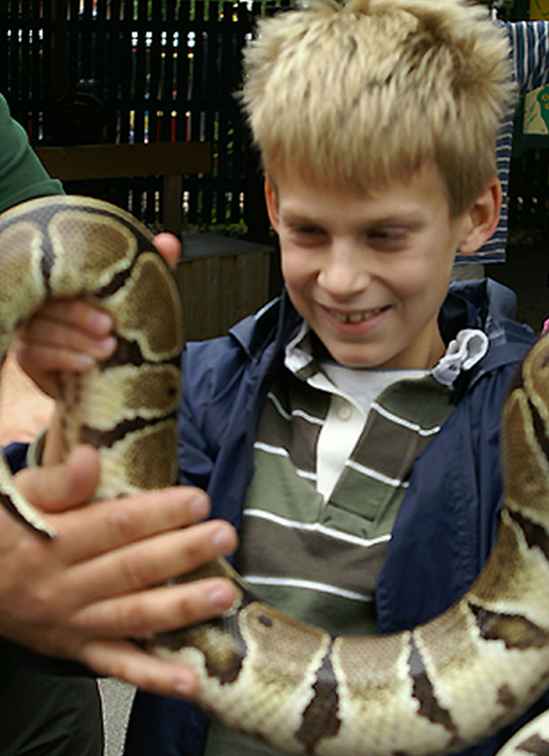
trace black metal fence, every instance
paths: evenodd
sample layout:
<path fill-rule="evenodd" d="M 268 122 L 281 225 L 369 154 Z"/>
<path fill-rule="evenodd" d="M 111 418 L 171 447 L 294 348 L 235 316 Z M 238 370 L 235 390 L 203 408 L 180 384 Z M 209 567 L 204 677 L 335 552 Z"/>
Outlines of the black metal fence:
<path fill-rule="evenodd" d="M 209 143 L 212 148 L 212 168 L 208 175 L 187 178 L 185 186 L 184 205 L 189 224 L 238 224 L 244 219 L 253 227 L 257 216 L 258 164 L 235 95 L 241 83 L 241 49 L 252 35 L 257 17 L 288 5 L 288 0 L 244 2 L 195 2 L 172 0 L 3 0 L 0 16 L 0 90 L 7 97 L 15 117 L 25 126 L 34 144 L 63 145 L 103 142 L 122 143 L 168 141 Z M 139 201 L 132 211 L 153 223 L 159 206 L 159 184 L 153 178 L 137 182 Z M 119 193 L 124 199 L 129 182 L 120 182 Z M 90 188 L 100 192 L 100 184 Z"/>
<path fill-rule="evenodd" d="M 209 0 L 2 0 L 0 11 L 0 89 L 6 96 L 17 119 L 26 127 L 34 144 L 64 145 L 95 142 L 202 141 L 212 145 L 212 169 L 207 175 L 189 176 L 185 181 L 183 204 L 190 225 L 239 224 L 245 221 L 255 239 L 265 238 L 269 227 L 264 213 L 258 164 L 234 94 L 241 84 L 241 48 L 252 35 L 257 17 L 289 5 L 290 0 L 259 0 L 240 2 Z M 548 214 L 535 211 L 543 206 L 548 195 L 549 149 L 529 149 L 513 162 L 511 214 L 514 223 L 535 222 Z M 85 187 L 88 193 L 109 194 L 109 198 L 124 204 L 149 223 L 157 222 L 161 188 L 158 180 L 147 178 Z"/>

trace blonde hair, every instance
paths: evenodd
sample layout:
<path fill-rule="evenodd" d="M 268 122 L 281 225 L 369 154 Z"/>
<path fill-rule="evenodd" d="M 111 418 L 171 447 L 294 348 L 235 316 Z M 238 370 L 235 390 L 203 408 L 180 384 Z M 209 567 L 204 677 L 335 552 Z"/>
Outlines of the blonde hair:
<path fill-rule="evenodd" d="M 434 160 L 447 186 L 451 214 L 459 214 L 473 202 L 496 173 L 495 142 L 500 119 L 512 105 L 514 90 L 505 33 L 489 19 L 486 9 L 460 0 L 349 0 L 343 5 L 333 0 L 310 0 L 306 6 L 260 21 L 257 39 L 248 45 L 244 55 L 245 81 L 240 97 L 268 173 L 275 167 L 297 167 L 313 180 L 352 187 L 366 192 L 412 176 L 425 161 Z"/>

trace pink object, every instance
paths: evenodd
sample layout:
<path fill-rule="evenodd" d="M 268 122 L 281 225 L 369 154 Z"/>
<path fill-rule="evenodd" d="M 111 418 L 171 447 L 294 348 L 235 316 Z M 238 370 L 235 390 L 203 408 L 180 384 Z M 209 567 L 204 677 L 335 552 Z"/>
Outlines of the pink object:
<path fill-rule="evenodd" d="M 543 324 L 542 333 L 543 334 L 547 334 L 545 333 L 549 332 L 549 319 L 546 319 Z"/>

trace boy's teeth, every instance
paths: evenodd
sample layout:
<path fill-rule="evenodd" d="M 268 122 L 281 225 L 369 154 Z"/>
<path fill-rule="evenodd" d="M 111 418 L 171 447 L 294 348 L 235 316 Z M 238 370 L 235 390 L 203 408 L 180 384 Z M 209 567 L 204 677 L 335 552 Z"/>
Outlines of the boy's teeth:
<path fill-rule="evenodd" d="M 334 314 L 337 320 L 343 323 L 357 323 L 365 321 L 375 316 L 381 312 L 382 308 L 377 309 L 364 311 L 350 314 L 345 314 L 334 311 Z"/>

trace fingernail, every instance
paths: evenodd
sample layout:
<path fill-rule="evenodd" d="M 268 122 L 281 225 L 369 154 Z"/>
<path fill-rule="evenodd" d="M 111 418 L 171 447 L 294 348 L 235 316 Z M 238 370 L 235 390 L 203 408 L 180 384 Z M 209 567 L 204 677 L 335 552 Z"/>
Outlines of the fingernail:
<path fill-rule="evenodd" d="M 81 367 L 85 369 L 89 368 L 95 365 L 95 359 L 88 355 L 82 354 L 76 355 L 77 364 Z"/>
<path fill-rule="evenodd" d="M 230 607 L 234 599 L 233 593 L 228 586 L 221 585 L 217 585 L 208 591 L 208 597 L 211 605 L 216 608 L 222 609 L 226 609 Z"/>
<path fill-rule="evenodd" d="M 97 346 L 102 355 L 107 355 L 111 353 L 114 349 L 116 343 L 114 337 L 108 337 L 98 342 Z"/>
<path fill-rule="evenodd" d="M 95 331 L 93 332 L 102 333 L 108 331 L 112 328 L 112 318 L 107 313 L 99 312 L 95 312 L 89 319 L 89 326 Z"/>
<path fill-rule="evenodd" d="M 203 496 L 197 496 L 191 501 L 190 506 L 191 516 L 197 520 L 203 519 L 208 513 L 209 507 L 207 498 Z"/>
<path fill-rule="evenodd" d="M 221 549 L 223 553 L 231 551 L 233 542 L 231 533 L 228 528 L 223 526 L 214 531 L 212 538 L 212 542 L 216 548 Z"/>

